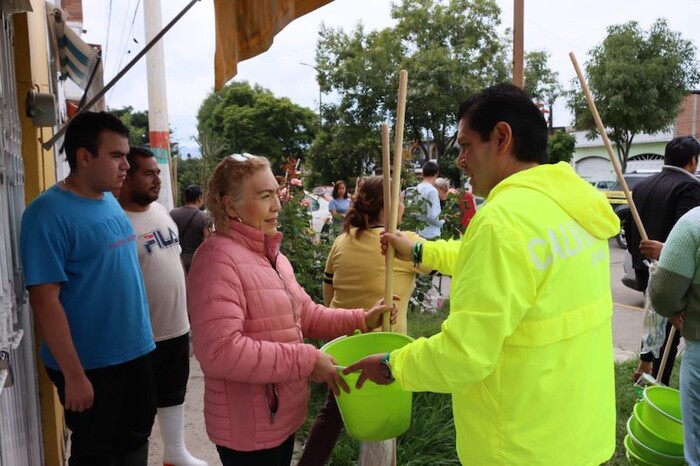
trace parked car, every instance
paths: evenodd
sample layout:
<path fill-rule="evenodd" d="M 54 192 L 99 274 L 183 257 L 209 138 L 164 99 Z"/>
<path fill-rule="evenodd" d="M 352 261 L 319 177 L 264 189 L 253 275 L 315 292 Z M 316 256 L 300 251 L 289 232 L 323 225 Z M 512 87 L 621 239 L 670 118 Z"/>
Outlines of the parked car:
<path fill-rule="evenodd" d="M 312 229 L 318 234 L 320 234 L 324 226 L 331 221 L 331 215 L 328 208 L 330 202 L 324 198 L 307 191 L 305 191 L 304 197 L 302 202 L 307 205 L 312 218 Z"/>
<path fill-rule="evenodd" d="M 616 183 L 616 181 L 612 180 L 599 180 L 597 181 L 589 181 L 591 185 L 600 190 L 607 191 L 612 190 Z"/>

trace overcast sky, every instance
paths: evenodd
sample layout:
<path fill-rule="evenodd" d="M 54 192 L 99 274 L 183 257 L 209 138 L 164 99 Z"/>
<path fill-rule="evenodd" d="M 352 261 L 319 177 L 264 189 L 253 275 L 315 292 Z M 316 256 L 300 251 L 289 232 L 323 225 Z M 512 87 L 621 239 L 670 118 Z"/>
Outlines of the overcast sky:
<path fill-rule="evenodd" d="M 559 73 L 561 83 L 567 88 L 575 74 L 567 53 L 574 51 L 581 66 L 588 59 L 587 52 L 605 38 L 607 26 L 637 20 L 645 30 L 658 18 L 665 17 L 671 28 L 700 46 L 700 0 L 589 0 L 585 2 L 541 0 L 525 0 L 525 51 L 546 50 L 550 52 L 550 67 Z M 293 102 L 317 110 L 319 94 L 314 70 L 299 63 L 313 64 L 318 30 L 321 23 L 348 31 L 361 21 L 367 30 L 383 28 L 392 25 L 389 0 L 335 0 L 329 4 L 291 23 L 277 36 L 269 51 L 239 64 L 237 80 L 246 80 L 269 89 L 276 95 L 289 97 Z M 166 79 L 170 125 L 185 154 L 197 152 L 196 145 L 191 139 L 196 133 L 196 113 L 202 101 L 213 90 L 214 20 L 212 0 L 200 0 L 165 37 Z M 144 45 L 143 0 L 90 0 L 83 2 L 85 41 L 103 44 L 106 83 L 138 53 Z M 140 111 L 147 109 L 145 58 L 107 94 L 107 105 L 113 109 L 129 105 Z M 164 26 L 188 4 L 190 0 L 161 0 Z M 502 10 L 501 31 L 512 26 L 513 1 L 497 0 Z M 569 125 L 570 117 L 562 100 L 554 110 L 555 125 Z"/>

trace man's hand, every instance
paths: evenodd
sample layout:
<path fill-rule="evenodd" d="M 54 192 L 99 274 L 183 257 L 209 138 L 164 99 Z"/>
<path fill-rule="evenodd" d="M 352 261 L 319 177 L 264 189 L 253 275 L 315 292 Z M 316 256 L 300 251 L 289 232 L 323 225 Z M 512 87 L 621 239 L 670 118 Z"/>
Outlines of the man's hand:
<path fill-rule="evenodd" d="M 92 384 L 87 377 L 84 372 L 83 372 L 75 376 L 71 377 L 65 376 L 65 401 L 64 408 L 68 411 L 82 412 L 91 408 L 94 401 L 94 393 Z"/>
<path fill-rule="evenodd" d="M 385 312 L 391 312 L 390 319 L 391 324 L 395 324 L 397 320 L 397 315 L 398 311 L 395 304 L 389 306 L 384 304 L 384 299 L 381 299 L 371 308 L 367 312 L 365 316 L 365 323 L 370 330 L 372 330 L 378 327 L 382 324 L 382 317 Z M 401 296 L 394 294 L 392 299 L 395 301 L 399 301 Z"/>
<path fill-rule="evenodd" d="M 347 375 L 353 372 L 362 371 L 356 384 L 356 388 L 360 389 L 366 380 L 370 380 L 375 383 L 383 385 L 386 385 L 394 381 L 385 377 L 385 376 L 381 369 L 381 362 L 385 355 L 385 353 L 380 353 L 365 357 L 344 369 L 343 373 Z"/>
<path fill-rule="evenodd" d="M 383 255 L 386 255 L 389 243 L 395 248 L 395 257 L 402 260 L 408 261 L 412 261 L 412 250 L 414 242 L 405 237 L 398 229 L 395 233 L 391 233 L 384 231 L 380 234 L 381 248 Z"/>
<path fill-rule="evenodd" d="M 309 377 L 312 382 L 321 383 L 326 383 L 329 388 L 336 396 L 340 396 L 340 387 L 348 394 L 350 390 L 345 380 L 341 376 L 336 365 L 336 362 L 333 357 L 326 353 L 320 353 L 319 359 L 317 360 L 312 372 Z"/>
<path fill-rule="evenodd" d="M 660 256 L 664 243 L 654 240 L 641 240 L 639 248 L 643 256 L 650 260 L 658 260 Z"/>
<path fill-rule="evenodd" d="M 683 329 L 684 321 L 684 312 L 680 312 L 676 314 L 668 318 L 668 319 L 674 327 L 680 331 Z"/>

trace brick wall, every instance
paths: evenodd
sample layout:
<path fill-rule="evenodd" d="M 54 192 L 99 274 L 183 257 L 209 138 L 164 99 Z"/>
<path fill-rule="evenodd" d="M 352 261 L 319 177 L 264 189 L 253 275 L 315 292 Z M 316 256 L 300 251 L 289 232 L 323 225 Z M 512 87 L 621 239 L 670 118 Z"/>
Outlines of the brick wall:
<path fill-rule="evenodd" d="M 676 119 L 674 133 L 674 137 L 679 136 L 691 135 L 696 138 L 700 138 L 700 91 L 693 91 L 688 95 L 686 96 L 682 104 L 680 112 Z"/>

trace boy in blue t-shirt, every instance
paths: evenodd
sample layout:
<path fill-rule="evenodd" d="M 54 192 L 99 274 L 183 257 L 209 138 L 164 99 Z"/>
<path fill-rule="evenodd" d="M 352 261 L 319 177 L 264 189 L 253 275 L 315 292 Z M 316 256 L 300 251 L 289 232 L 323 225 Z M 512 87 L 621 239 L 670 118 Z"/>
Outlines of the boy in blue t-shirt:
<path fill-rule="evenodd" d="M 144 286 L 137 257 L 134 229 L 110 191 L 119 191 L 129 165 L 125 157 L 129 151 L 128 130 L 119 119 L 105 112 L 95 113 L 87 112 L 75 117 L 69 124 L 65 138 L 65 150 L 71 174 L 36 198 L 27 208 L 21 221 L 20 250 L 31 307 L 43 338 L 41 355 L 49 377 L 56 386 L 65 411 L 66 423 L 72 432 L 70 465 L 122 464 L 147 465 L 148 440 L 155 413 L 155 402 L 149 354 L 155 347 L 152 334 Z"/>

